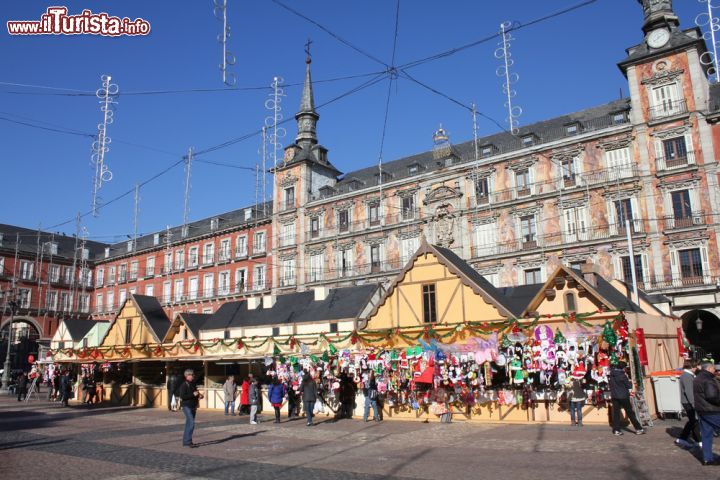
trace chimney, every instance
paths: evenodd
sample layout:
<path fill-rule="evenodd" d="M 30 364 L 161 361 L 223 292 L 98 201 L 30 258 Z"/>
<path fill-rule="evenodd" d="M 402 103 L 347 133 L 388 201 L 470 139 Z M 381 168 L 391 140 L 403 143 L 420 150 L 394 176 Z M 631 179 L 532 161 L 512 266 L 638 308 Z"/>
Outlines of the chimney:
<path fill-rule="evenodd" d="M 276 301 L 276 295 L 266 295 L 262 297 L 262 307 L 266 309 L 271 308 L 273 307 Z"/>
<path fill-rule="evenodd" d="M 581 272 L 585 281 L 593 287 L 597 287 L 597 276 L 599 275 L 599 271 L 598 266 L 588 260 L 589 261 L 581 266 Z"/>
<path fill-rule="evenodd" d="M 315 287 L 314 290 L 314 300 L 317 301 L 322 301 L 326 299 L 329 293 L 330 288 L 325 286 L 323 287 Z"/>
<path fill-rule="evenodd" d="M 249 297 L 247 300 L 248 310 L 253 310 L 257 309 L 260 305 L 261 299 L 260 297 Z"/>

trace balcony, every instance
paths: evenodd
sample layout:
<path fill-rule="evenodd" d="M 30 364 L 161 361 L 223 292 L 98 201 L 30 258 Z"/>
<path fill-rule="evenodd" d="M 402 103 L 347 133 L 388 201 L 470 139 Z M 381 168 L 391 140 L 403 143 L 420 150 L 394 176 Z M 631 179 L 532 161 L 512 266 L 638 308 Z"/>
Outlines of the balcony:
<path fill-rule="evenodd" d="M 717 274 L 708 273 L 704 275 L 702 272 L 698 275 L 685 275 L 673 276 L 662 278 L 652 278 L 642 283 L 642 285 L 638 284 L 638 287 L 649 291 L 664 290 L 669 290 L 679 288 L 685 289 L 704 288 L 712 287 L 717 289 L 720 278 Z"/>
<path fill-rule="evenodd" d="M 292 210 L 297 208 L 296 204 L 295 199 L 286 199 L 288 200 L 281 201 L 280 204 L 280 212 L 285 211 Z"/>
<path fill-rule="evenodd" d="M 704 211 L 698 211 L 696 212 L 688 213 L 682 216 L 671 216 L 665 217 L 665 230 L 673 230 L 688 229 L 696 227 L 701 227 L 706 225 L 706 220 Z"/>
<path fill-rule="evenodd" d="M 129 280 L 132 281 L 136 281 L 138 277 L 138 275 L 137 271 L 133 271 L 131 270 L 129 274 Z"/>
<path fill-rule="evenodd" d="M 154 276 L 154 267 L 150 268 L 149 266 L 147 269 L 146 267 L 145 276 L 146 278 Z"/>
<path fill-rule="evenodd" d="M 686 152 L 686 155 L 678 155 L 674 157 L 660 157 L 656 159 L 656 170 L 659 175 L 666 171 L 685 167 L 696 164 L 695 159 L 694 152 Z"/>
<path fill-rule="evenodd" d="M 206 255 L 202 257 L 202 264 L 205 265 L 212 265 L 214 262 L 214 254 L 209 254 L 211 255 Z"/>
<path fill-rule="evenodd" d="M 219 253 L 218 258 L 218 262 L 229 262 L 231 259 L 231 255 L 229 247 L 227 250 L 221 250 Z"/>
<path fill-rule="evenodd" d="M 120 272 L 118 275 L 118 283 L 126 283 L 127 281 L 127 274 L 124 272 Z"/>
<path fill-rule="evenodd" d="M 257 248 L 253 248 L 253 255 L 264 255 L 266 254 L 266 250 L 265 245 L 261 245 L 263 246 L 258 246 Z"/>
<path fill-rule="evenodd" d="M 235 253 L 235 257 L 239 259 L 239 258 L 243 258 L 247 257 L 248 253 L 246 246 L 245 248 L 237 249 L 236 249 Z"/>
<path fill-rule="evenodd" d="M 683 114 L 688 112 L 687 103 L 685 99 L 682 100 L 666 101 L 660 105 L 649 108 L 649 116 L 651 121 Z"/>
<path fill-rule="evenodd" d="M 296 237 L 293 233 L 288 235 L 282 235 L 278 236 L 278 243 L 280 248 L 292 246 L 296 244 Z"/>

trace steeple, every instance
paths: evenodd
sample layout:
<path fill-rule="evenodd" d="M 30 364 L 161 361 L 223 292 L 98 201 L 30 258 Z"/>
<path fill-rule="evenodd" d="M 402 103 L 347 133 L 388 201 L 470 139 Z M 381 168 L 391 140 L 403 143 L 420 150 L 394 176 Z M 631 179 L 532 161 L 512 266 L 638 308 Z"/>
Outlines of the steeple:
<path fill-rule="evenodd" d="M 672 0 L 637 0 L 643 6 L 644 18 L 643 30 L 646 34 L 651 31 L 659 27 L 667 27 L 672 30 L 678 27 L 680 22 L 672 7 Z"/>
<path fill-rule="evenodd" d="M 308 40 L 305 50 L 306 54 L 306 71 L 304 84 L 299 111 L 295 116 L 297 123 L 297 130 L 296 143 L 303 148 L 307 148 L 318 143 L 316 132 L 317 123 L 319 116 L 315 110 L 314 99 L 311 75 L 311 61 L 310 50 L 311 40 Z"/>

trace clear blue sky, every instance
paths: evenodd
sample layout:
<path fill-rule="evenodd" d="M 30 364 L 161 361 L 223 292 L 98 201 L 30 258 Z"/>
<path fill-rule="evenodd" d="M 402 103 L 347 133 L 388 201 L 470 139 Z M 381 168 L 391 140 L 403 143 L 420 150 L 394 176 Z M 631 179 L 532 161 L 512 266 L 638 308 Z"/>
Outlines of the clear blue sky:
<path fill-rule="evenodd" d="M 73 14 L 85 8 L 131 18 L 142 17 L 153 25 L 148 37 L 101 38 L 89 35 L 71 36 L 9 37 L 4 26 L 7 20 L 38 19 L 47 6 L 63 2 L 4 0 L 0 14 L 3 30 L 0 34 L 0 81 L 91 91 L 99 87 L 101 74 L 110 73 L 121 89 L 115 122 L 108 131 L 114 142 L 106 158 L 115 178 L 103 187 L 102 196 L 109 200 L 180 159 L 190 146 L 202 149 L 259 129 L 266 115 L 264 91 L 194 93 L 124 96 L 122 92 L 222 87 L 219 69 L 220 47 L 216 39 L 221 23 L 214 18 L 210 1 L 71 1 L 65 4 Z M 519 122 L 525 124 L 617 99 L 621 87 L 627 96 L 627 84 L 615 64 L 624 57 L 624 49 L 642 41 L 642 10 L 635 0 L 601 0 L 585 8 L 516 32 L 512 51 L 519 76 L 517 103 L 525 110 Z M 32 227 L 48 227 L 89 210 L 92 170 L 89 164 L 90 142 L 87 138 L 44 131 L 0 120 L 1 168 L 3 182 L 0 222 Z M 291 83 L 302 81 L 304 70 L 303 45 L 309 35 L 313 40 L 313 75 L 316 80 L 380 71 L 384 67 L 346 47 L 320 29 L 269 1 L 228 0 L 228 14 L 232 32 L 230 48 L 239 61 L 233 69 L 240 87 L 268 85 L 276 74 Z M 453 1 L 401 0 L 396 63 L 401 64 L 488 36 L 496 31 L 502 20 L 526 22 L 575 4 L 580 0 Z M 384 155 L 388 161 L 431 148 L 431 134 L 441 122 L 456 143 L 472 138 L 471 118 L 467 111 L 403 78 L 393 86 Z M 388 80 L 320 109 L 319 139 L 330 151 L 330 160 L 343 172 L 377 163 Z M 408 71 L 418 79 L 465 103 L 476 102 L 480 111 L 504 123 L 501 83 L 495 72 L 499 62 L 492 56 L 497 42 L 492 41 Z M 283 0 L 386 63 L 391 63 L 395 1 Z M 58 91 L 0 85 L 0 116 L 22 121 L 29 119 L 84 132 L 95 132 L 101 116 L 95 97 L 44 95 Z M 190 217 L 196 219 L 249 205 L 255 201 L 254 173 L 196 162 L 193 169 Z M 183 172 L 180 166 L 142 189 L 139 232 L 146 233 L 183 222 Z M 101 217 L 82 219 L 92 238 L 103 241 L 121 240 L 132 231 L 133 202 L 130 196 L 102 209 Z M 259 161 L 259 136 L 203 156 L 206 160 L 252 167 Z M 321 104 L 366 80 L 362 78 L 315 85 L 316 103 Z M 684 28 L 689 28 L 704 5 L 692 0 L 674 2 Z M 285 117 L 293 115 L 298 107 L 300 87 L 289 87 L 283 104 Z M 495 133 L 499 127 L 481 119 L 480 135 Z M 293 140 L 296 126 L 289 124 L 285 145 Z M 119 141 L 151 146 L 170 154 L 133 146 Z M 74 232 L 74 222 L 54 230 Z"/>

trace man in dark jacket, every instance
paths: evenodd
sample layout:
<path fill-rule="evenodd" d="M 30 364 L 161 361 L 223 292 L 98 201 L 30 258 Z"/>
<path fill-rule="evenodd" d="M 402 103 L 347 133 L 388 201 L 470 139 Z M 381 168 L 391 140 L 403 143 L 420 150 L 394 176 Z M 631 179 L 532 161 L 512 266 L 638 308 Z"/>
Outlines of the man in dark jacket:
<path fill-rule="evenodd" d="M 24 399 L 27 392 L 27 386 L 28 380 L 26 374 L 22 371 L 17 378 L 17 386 L 16 390 L 17 396 L 17 401 L 19 402 Z"/>
<path fill-rule="evenodd" d="M 168 399 L 168 410 L 172 410 L 173 407 L 172 402 L 172 397 L 175 395 L 181 381 L 181 377 L 176 370 L 172 370 L 169 376 L 167 381 Z"/>
<path fill-rule="evenodd" d="M 684 363 L 683 368 L 683 372 L 679 378 L 680 390 L 680 397 L 681 403 L 687 415 L 688 420 L 679 438 L 674 442 L 678 445 L 683 446 L 688 446 L 688 441 L 691 435 L 696 442 L 700 441 L 697 429 L 698 424 L 694 404 L 693 385 L 696 373 L 698 362 L 692 359 L 687 359 Z"/>
<path fill-rule="evenodd" d="M 626 365 L 623 361 L 612 367 L 609 376 L 609 384 L 612 402 L 612 412 L 613 434 L 617 436 L 624 435 L 620 428 L 620 409 L 622 408 L 635 429 L 635 433 L 639 435 L 645 433 L 635 414 L 630 401 L 631 391 L 632 385 L 625 372 Z"/>
<path fill-rule="evenodd" d="M 713 434 L 716 429 L 720 429 L 720 388 L 715 377 L 715 365 L 711 360 L 705 360 L 701 365 L 701 369 L 697 374 L 694 380 L 693 385 L 694 406 L 699 419 L 701 433 L 703 456 L 703 465 L 715 465 L 712 449 Z"/>
<path fill-rule="evenodd" d="M 59 393 L 62 406 L 68 406 L 68 401 L 69 397 L 72 387 L 68 372 L 64 371 L 60 377 L 59 386 Z"/>
<path fill-rule="evenodd" d="M 185 380 L 180 386 L 176 395 L 181 401 L 181 408 L 186 419 L 183 437 L 183 446 L 192 447 L 197 446 L 192 441 L 192 437 L 195 424 L 195 418 L 200 399 L 204 398 L 197 389 L 194 372 L 191 368 L 184 371 Z"/>
<path fill-rule="evenodd" d="M 307 422 L 307 426 L 313 426 L 313 420 L 314 406 L 317 399 L 317 384 L 309 372 L 306 372 L 301 382 L 300 390 L 303 402 L 303 406 L 306 414 Z"/>

